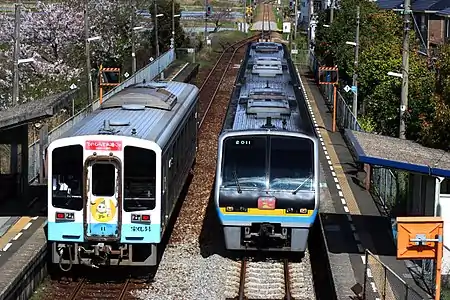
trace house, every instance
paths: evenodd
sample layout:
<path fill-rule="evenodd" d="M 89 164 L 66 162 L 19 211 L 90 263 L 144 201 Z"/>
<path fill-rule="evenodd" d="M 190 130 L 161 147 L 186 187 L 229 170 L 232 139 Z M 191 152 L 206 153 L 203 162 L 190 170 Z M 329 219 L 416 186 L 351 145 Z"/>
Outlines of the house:
<path fill-rule="evenodd" d="M 436 48 L 447 41 L 450 35 L 450 0 L 411 0 L 411 5 L 413 13 L 414 28 L 417 34 L 419 32 L 419 38 L 422 44 L 421 51 L 425 53 L 433 53 Z M 382 9 L 398 11 L 402 10 L 404 0 L 379 0 L 375 2 Z"/>

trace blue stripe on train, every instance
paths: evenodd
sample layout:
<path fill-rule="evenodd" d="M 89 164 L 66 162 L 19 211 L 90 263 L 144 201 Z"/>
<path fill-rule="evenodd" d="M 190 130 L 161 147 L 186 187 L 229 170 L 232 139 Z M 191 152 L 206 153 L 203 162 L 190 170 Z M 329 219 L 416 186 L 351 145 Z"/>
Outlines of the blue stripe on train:
<path fill-rule="evenodd" d="M 161 237 L 161 224 L 155 224 L 147 225 L 139 224 L 123 224 L 121 232 L 121 243 L 160 243 Z M 84 230 L 83 223 L 69 222 L 48 222 L 48 241 L 84 242 Z"/>
<path fill-rule="evenodd" d="M 280 223 L 294 223 L 311 224 L 315 221 L 318 211 L 314 210 L 313 214 L 310 216 L 276 216 L 264 215 L 260 215 L 238 214 L 240 215 L 225 214 L 221 213 L 219 209 L 216 209 L 220 220 L 222 223 L 233 222 L 252 222 L 259 223 L 263 222 Z"/>
<path fill-rule="evenodd" d="M 75 222 L 48 222 L 48 241 L 56 241 L 79 242 L 84 242 L 84 232 L 83 223 Z M 65 236 L 63 239 L 63 235 Z"/>
<path fill-rule="evenodd" d="M 161 237 L 161 225 L 159 224 L 143 225 L 145 224 L 123 224 L 122 226 L 121 239 L 120 243 L 160 243 Z"/>

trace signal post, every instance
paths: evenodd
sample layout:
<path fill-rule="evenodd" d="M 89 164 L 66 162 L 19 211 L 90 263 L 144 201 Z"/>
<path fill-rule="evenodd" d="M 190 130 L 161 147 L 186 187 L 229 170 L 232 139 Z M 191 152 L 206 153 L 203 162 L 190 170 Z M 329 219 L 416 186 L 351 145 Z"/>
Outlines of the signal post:
<path fill-rule="evenodd" d="M 338 74 L 338 68 L 336 67 L 319 67 L 319 84 L 322 85 L 333 85 L 333 132 L 337 131 L 336 130 L 337 100 L 337 96 Z"/>

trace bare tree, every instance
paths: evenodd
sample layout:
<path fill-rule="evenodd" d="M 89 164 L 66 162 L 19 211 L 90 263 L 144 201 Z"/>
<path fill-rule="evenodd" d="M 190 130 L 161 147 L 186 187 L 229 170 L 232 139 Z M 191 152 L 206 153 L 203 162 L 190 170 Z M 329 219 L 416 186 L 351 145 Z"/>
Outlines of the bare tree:
<path fill-rule="evenodd" d="M 223 7 L 218 7 L 216 11 L 215 10 L 211 16 L 210 15 L 210 20 L 214 22 L 215 26 L 213 32 L 218 32 L 219 28 L 223 26 L 223 22 L 226 21 L 232 21 L 231 6 L 232 5 L 228 5 Z"/>

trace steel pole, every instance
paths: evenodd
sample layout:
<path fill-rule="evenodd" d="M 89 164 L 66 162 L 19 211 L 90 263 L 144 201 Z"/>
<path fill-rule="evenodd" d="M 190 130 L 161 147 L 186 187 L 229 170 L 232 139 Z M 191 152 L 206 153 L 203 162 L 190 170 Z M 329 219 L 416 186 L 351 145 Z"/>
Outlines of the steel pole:
<path fill-rule="evenodd" d="M 131 17 L 131 34 L 132 50 L 131 48 L 132 54 L 132 74 L 135 74 L 136 70 L 136 58 L 135 39 L 135 33 L 133 27 L 134 29 L 135 23 L 136 4 L 136 1 L 133 1 L 133 9 Z"/>
<path fill-rule="evenodd" d="M 175 16 L 174 18 L 175 14 L 175 0 L 172 0 L 172 35 L 171 48 L 174 48 L 175 40 Z"/>
<path fill-rule="evenodd" d="M 91 71 L 90 50 L 90 46 L 88 38 L 89 38 L 89 19 L 88 12 L 89 0 L 85 0 L 84 17 L 85 40 L 86 60 L 87 83 L 88 84 L 87 89 L 88 87 L 88 104 L 91 104 L 93 100 L 93 95 L 92 76 Z"/>
<path fill-rule="evenodd" d="M 404 116 L 408 106 L 408 86 L 409 82 L 408 78 L 409 66 L 409 39 L 411 4 L 410 0 L 404 0 L 404 37 L 403 42 L 402 65 L 402 83 L 401 96 L 400 113 L 400 117 L 399 136 L 402 140 L 406 138 L 406 126 Z"/>
<path fill-rule="evenodd" d="M 20 22 L 21 4 L 19 0 L 15 5 L 15 18 L 14 41 L 15 39 L 14 48 L 14 52 L 13 57 L 14 55 L 13 70 L 13 82 L 12 101 L 12 105 L 14 106 L 19 104 L 19 73 L 18 64 L 20 49 Z"/>
<path fill-rule="evenodd" d="M 360 8 L 361 7 L 357 6 L 357 25 L 356 29 L 355 46 L 354 68 L 353 75 L 353 80 L 352 85 L 357 88 L 357 79 L 358 75 L 357 72 L 359 56 L 359 50 L 360 20 Z M 353 94 L 353 115 L 354 115 L 356 119 L 358 115 L 358 88 Z"/>

